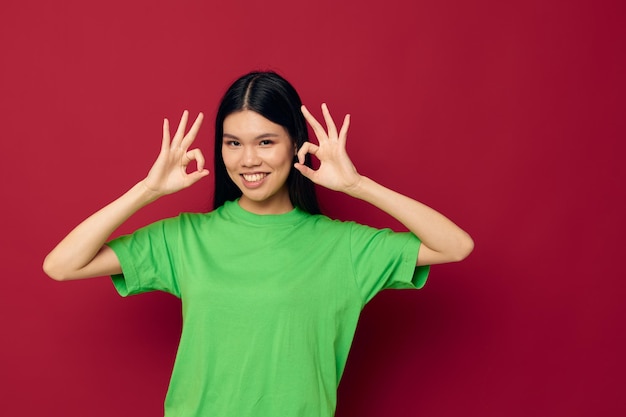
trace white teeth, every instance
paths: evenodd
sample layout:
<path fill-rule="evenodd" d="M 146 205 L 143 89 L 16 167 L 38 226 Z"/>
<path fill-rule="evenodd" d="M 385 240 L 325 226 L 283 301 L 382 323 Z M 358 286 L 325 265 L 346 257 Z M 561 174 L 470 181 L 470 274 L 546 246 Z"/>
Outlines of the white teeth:
<path fill-rule="evenodd" d="M 256 173 L 254 174 L 242 174 L 243 177 L 246 181 L 251 182 L 257 182 L 263 179 L 267 174 L 261 173 Z"/>

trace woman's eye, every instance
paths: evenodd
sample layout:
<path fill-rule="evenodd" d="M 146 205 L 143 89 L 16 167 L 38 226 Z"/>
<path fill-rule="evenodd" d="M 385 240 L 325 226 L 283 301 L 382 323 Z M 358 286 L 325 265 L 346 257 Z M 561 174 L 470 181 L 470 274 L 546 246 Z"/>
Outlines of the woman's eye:
<path fill-rule="evenodd" d="M 240 146 L 240 143 L 237 141 L 234 140 L 230 140 L 226 142 L 226 145 L 230 147 L 235 147 Z"/>
<path fill-rule="evenodd" d="M 273 142 L 270 140 L 261 140 L 260 143 L 261 146 L 267 146 L 272 144 Z"/>

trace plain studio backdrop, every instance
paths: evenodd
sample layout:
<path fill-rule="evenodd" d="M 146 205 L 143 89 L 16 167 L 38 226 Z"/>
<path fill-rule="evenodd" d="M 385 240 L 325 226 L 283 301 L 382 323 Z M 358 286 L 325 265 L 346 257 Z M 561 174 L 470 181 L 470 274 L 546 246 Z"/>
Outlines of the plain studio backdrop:
<path fill-rule="evenodd" d="M 326 101 L 336 119 L 352 114 L 348 151 L 360 172 L 444 212 L 475 238 L 476 251 L 463 263 L 434 267 L 425 289 L 418 291 L 384 291 L 365 308 L 339 392 L 337 417 L 412 416 L 625 416 L 624 245 L 625 38 L 623 1 L 493 0 L 286 1 L 82 1 L 4 0 L 1 7 L 0 124 L 2 131 L 2 270 L 0 369 L 2 415 L 13 416 L 160 416 L 180 330 L 180 301 L 162 292 L 120 299 L 107 278 L 67 283 L 52 282 L 41 271 L 43 257 L 74 225 L 142 179 L 159 151 L 163 117 L 177 122 L 184 108 L 208 116 L 196 142 L 213 164 L 213 121 L 220 96 L 236 77 L 253 69 L 273 69 L 290 79 L 315 115 L 320 116 L 319 104 Z M 136 214 L 116 234 L 129 232 L 147 223 L 185 211 L 206 211 L 210 205 L 213 185 L 210 177 L 188 190 L 163 199 Z M 329 191 L 319 191 L 323 210 L 332 217 L 403 230 L 401 225 L 373 207 Z"/>

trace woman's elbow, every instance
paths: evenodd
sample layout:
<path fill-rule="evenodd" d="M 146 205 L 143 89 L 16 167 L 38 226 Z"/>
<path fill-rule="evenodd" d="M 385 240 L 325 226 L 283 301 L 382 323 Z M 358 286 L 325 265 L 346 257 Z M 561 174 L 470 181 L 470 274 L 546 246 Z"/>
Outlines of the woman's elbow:
<path fill-rule="evenodd" d="M 455 242 L 450 242 L 446 248 L 442 250 L 434 250 L 424 245 L 421 246 L 418 256 L 417 265 L 429 265 L 450 263 L 462 261 L 470 255 L 474 248 L 474 242 L 468 234 Z"/>
<path fill-rule="evenodd" d="M 472 238 L 467 234 L 461 241 L 455 254 L 455 261 L 461 261 L 468 257 L 472 252 L 474 248 L 474 242 Z"/>
<path fill-rule="evenodd" d="M 57 265 L 59 264 L 49 255 L 44 259 L 42 266 L 43 270 L 47 276 L 56 281 L 65 281 L 69 279 L 65 271 Z"/>

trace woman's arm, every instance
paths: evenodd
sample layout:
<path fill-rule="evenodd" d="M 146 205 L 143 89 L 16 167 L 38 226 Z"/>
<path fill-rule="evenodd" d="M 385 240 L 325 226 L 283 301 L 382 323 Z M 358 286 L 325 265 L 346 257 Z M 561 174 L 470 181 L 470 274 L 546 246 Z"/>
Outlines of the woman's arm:
<path fill-rule="evenodd" d="M 333 190 L 342 192 L 370 203 L 391 215 L 403 224 L 422 241 L 417 263 L 419 265 L 427 265 L 459 261 L 468 256 L 473 249 L 473 241 L 468 234 L 440 213 L 424 204 L 389 189 L 364 176 L 359 174 L 347 155 L 346 148 L 347 135 L 350 119 L 349 114 L 345 118 L 339 133 L 326 105 L 322 104 L 322 111 L 327 127 L 327 132 L 303 105 L 302 112 L 316 134 L 320 145 L 305 143 L 298 152 L 299 163 L 294 165 L 302 174 L 316 183 Z M 320 161 L 319 170 L 314 170 L 302 164 L 307 153 L 315 155 Z"/>
<path fill-rule="evenodd" d="M 203 115 L 199 114 L 189 132 L 185 135 L 189 112 L 185 111 L 174 136 L 170 141 L 169 122 L 164 119 L 161 152 L 145 179 L 141 181 L 120 197 L 88 218 L 71 231 L 44 259 L 43 270 L 52 278 L 58 281 L 86 278 L 121 273 L 121 267 L 116 255 L 105 243 L 112 233 L 133 214 L 141 208 L 162 196 L 173 193 L 190 186 L 208 174 L 208 170 L 204 169 L 205 160 L 199 149 L 187 150 L 195 138 L 202 122 Z M 186 172 L 187 167 L 192 160 L 196 160 L 197 170 L 190 173 Z"/>

